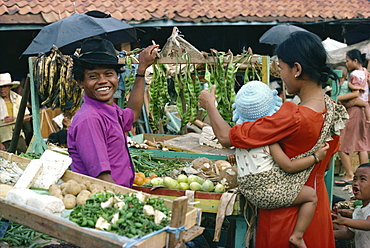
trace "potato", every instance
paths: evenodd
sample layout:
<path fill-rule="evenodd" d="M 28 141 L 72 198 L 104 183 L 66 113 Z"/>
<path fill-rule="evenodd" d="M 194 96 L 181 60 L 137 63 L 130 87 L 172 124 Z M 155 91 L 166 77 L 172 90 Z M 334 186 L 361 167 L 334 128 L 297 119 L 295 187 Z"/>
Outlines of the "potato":
<path fill-rule="evenodd" d="M 58 185 L 56 184 L 51 184 L 49 187 L 49 192 L 51 192 L 56 189 L 60 189 Z"/>
<path fill-rule="evenodd" d="M 66 182 L 68 183 L 76 183 L 78 182 L 72 179 L 71 179 Z"/>
<path fill-rule="evenodd" d="M 95 190 L 99 190 L 95 192 L 102 192 L 104 191 L 104 187 L 102 185 L 96 184 L 92 184 L 88 187 L 89 191 L 93 192 L 91 191 Z"/>
<path fill-rule="evenodd" d="M 76 201 L 77 205 L 82 205 L 86 204 L 86 200 L 91 196 L 91 192 L 87 190 L 83 190 L 77 195 L 77 199 Z"/>
<path fill-rule="evenodd" d="M 87 188 L 89 188 L 89 187 L 91 184 L 92 183 L 88 180 L 84 179 L 81 183 L 85 185 L 86 185 Z"/>
<path fill-rule="evenodd" d="M 67 194 L 77 195 L 79 192 L 80 194 L 81 188 L 80 184 L 76 183 L 78 182 L 69 182 L 65 189 Z"/>
<path fill-rule="evenodd" d="M 74 195 L 70 194 L 66 194 L 63 199 L 63 203 L 64 203 L 66 209 L 71 209 L 75 207 L 76 205 L 76 197 Z"/>
<path fill-rule="evenodd" d="M 66 190 L 66 189 L 65 187 L 62 191 L 62 195 L 65 196 L 67 194 L 68 194 Z"/>
<path fill-rule="evenodd" d="M 54 195 L 54 197 L 56 197 L 62 200 L 63 202 L 64 196 L 62 195 Z"/>
<path fill-rule="evenodd" d="M 91 190 L 91 194 L 94 194 L 100 192 L 104 192 L 104 189 L 100 188 L 96 187 L 98 188 L 94 188 Z"/>
<path fill-rule="evenodd" d="M 56 188 L 51 191 L 48 192 L 50 192 L 49 195 L 54 196 L 58 195 L 62 195 L 62 190 L 60 188 Z"/>
<path fill-rule="evenodd" d="M 66 188 L 66 186 L 70 183 L 62 183 L 60 186 L 61 191 L 62 190 Z"/>
<path fill-rule="evenodd" d="M 81 183 L 79 184 L 81 188 L 81 192 L 83 190 L 87 190 L 87 186 L 85 184 Z"/>

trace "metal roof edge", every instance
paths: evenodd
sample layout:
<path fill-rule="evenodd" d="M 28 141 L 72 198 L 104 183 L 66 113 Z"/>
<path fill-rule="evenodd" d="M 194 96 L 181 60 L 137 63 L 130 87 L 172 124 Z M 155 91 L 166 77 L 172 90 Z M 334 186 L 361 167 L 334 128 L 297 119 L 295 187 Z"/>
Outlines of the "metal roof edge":
<path fill-rule="evenodd" d="M 132 21 L 128 23 L 135 27 L 160 27 L 183 26 L 230 26 L 234 26 L 257 25 L 275 25 L 284 23 L 297 24 L 305 25 L 324 24 L 334 25 L 337 24 L 352 24 L 357 22 L 361 23 L 365 21 L 369 23 L 370 19 L 363 19 L 349 19 L 327 20 L 328 21 L 323 20 L 311 22 L 304 22 L 304 23 L 296 21 L 279 22 L 279 21 L 260 22 L 254 21 L 250 22 L 248 21 L 224 22 L 226 21 L 220 22 L 181 22 L 170 20 L 160 20 L 154 21 L 136 22 Z"/>
<path fill-rule="evenodd" d="M 36 30 L 41 30 L 43 27 L 47 25 L 48 24 L 0 24 L 0 31 L 19 31 Z"/>

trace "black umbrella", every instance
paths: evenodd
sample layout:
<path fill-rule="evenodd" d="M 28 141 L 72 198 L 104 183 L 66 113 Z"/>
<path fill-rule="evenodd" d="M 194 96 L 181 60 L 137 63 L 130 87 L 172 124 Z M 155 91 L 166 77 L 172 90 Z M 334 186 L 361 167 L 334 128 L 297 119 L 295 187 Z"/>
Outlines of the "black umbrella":
<path fill-rule="evenodd" d="M 299 31 L 301 31 L 310 32 L 305 29 L 301 28 L 300 27 L 288 24 L 281 24 L 273 27 L 268 30 L 260 37 L 259 42 L 274 45 L 278 45 L 281 43 L 291 35 L 289 34 Z"/>
<path fill-rule="evenodd" d="M 114 44 L 129 42 L 135 42 L 137 41 L 135 28 L 128 24 L 111 16 L 98 11 L 94 11 L 84 14 L 73 14 L 58 21 L 44 27 L 32 41 L 28 48 L 24 51 L 22 55 L 36 55 L 41 52 L 48 53 L 53 45 L 57 46 L 60 51 L 65 54 L 72 54 L 76 48 L 79 48 L 82 40 L 88 38 L 96 36 L 109 40 Z"/>

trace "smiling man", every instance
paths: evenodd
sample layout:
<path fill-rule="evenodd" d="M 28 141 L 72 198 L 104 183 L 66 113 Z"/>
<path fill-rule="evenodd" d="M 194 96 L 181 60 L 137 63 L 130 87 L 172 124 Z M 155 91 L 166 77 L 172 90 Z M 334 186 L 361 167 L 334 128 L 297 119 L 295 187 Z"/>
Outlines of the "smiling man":
<path fill-rule="evenodd" d="M 157 55 L 157 51 L 158 45 L 153 45 L 148 47 L 139 54 L 139 64 L 134 85 L 132 89 L 125 109 L 121 109 L 118 105 L 113 102 L 113 95 L 118 86 L 118 74 L 121 70 L 122 64 L 119 64 L 113 44 L 107 40 L 94 38 L 87 40 L 82 44 L 80 54 L 74 58 L 73 74 L 79 85 L 85 91 L 84 102 L 80 109 L 76 112 L 71 125 L 68 131 L 68 150 L 72 160 L 71 169 L 76 172 L 94 177 L 128 187 L 132 187 L 134 179 L 134 170 L 127 144 L 125 132 L 131 130 L 132 124 L 138 120 L 142 107 L 144 95 L 144 77 L 146 69 L 153 63 Z"/>

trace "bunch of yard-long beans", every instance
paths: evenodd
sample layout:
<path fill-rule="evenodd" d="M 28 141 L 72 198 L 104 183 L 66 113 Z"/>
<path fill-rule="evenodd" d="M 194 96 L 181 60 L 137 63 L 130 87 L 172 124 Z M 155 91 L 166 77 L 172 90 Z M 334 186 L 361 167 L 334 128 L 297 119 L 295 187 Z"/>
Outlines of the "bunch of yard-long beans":
<path fill-rule="evenodd" d="M 176 159 L 168 159 L 154 158 L 152 153 L 146 150 L 130 150 L 130 152 L 133 164 L 134 164 L 135 172 L 143 172 L 147 178 L 154 174 L 161 177 L 164 176 L 169 176 L 171 172 L 175 169 L 186 166 L 186 163 L 180 161 Z"/>
<path fill-rule="evenodd" d="M 43 246 L 44 244 L 49 243 L 51 239 L 48 235 L 40 233 L 32 229 L 22 225 L 13 222 L 9 222 L 9 225 L 4 237 L 0 238 L 0 242 L 5 242 L 11 245 L 12 246 L 17 247 L 21 246 L 34 248 Z M 43 242 L 35 242 L 40 238 L 44 240 Z M 0 227 L 2 223 L 0 219 Z"/>
<path fill-rule="evenodd" d="M 236 74 L 239 68 L 243 64 L 248 63 L 247 66 L 246 71 L 249 71 L 251 55 L 248 53 L 244 53 L 239 56 L 235 59 L 234 55 L 230 51 L 229 53 L 221 52 L 211 49 L 211 54 L 214 59 L 214 63 L 210 63 L 205 65 L 205 79 L 210 85 L 216 85 L 216 93 L 217 97 L 216 100 L 218 104 L 218 109 L 223 119 L 230 123 L 232 122 L 232 118 L 233 112 L 232 105 L 234 101 L 235 96 L 235 92 L 234 88 L 235 86 Z M 244 78 L 244 82 L 249 82 L 249 77 Z M 227 60 L 228 62 L 227 66 L 224 65 Z"/>
<path fill-rule="evenodd" d="M 186 62 L 184 74 L 180 72 L 182 71 L 181 65 L 176 65 L 178 71 L 174 77 L 175 86 L 175 90 L 177 95 L 176 105 L 181 121 L 180 133 L 183 134 L 187 131 L 182 129 L 189 123 L 193 123 L 197 116 L 199 108 L 198 101 L 198 97 L 200 93 L 201 89 L 200 81 L 197 73 L 196 66 L 191 64 L 190 59 L 190 55 L 186 53 L 183 56 L 183 58 Z M 194 78 L 192 75 L 194 72 Z"/>
<path fill-rule="evenodd" d="M 167 70 L 166 65 L 157 63 L 152 65 L 153 71 L 152 83 L 150 84 L 149 91 L 150 100 L 149 105 L 150 114 L 149 123 L 152 130 L 154 132 L 158 131 L 161 124 L 164 125 L 166 121 L 165 106 L 170 101 L 170 97 L 168 91 L 167 74 Z"/>

